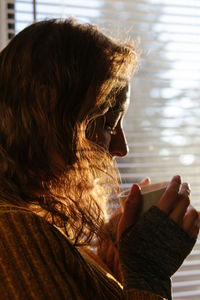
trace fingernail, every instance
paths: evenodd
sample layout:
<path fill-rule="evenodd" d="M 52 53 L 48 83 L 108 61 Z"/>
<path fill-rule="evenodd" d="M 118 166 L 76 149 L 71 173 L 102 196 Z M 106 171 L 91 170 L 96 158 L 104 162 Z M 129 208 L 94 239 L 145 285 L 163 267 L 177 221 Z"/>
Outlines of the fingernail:
<path fill-rule="evenodd" d="M 173 178 L 174 181 L 175 179 L 177 183 L 181 183 L 181 176 L 179 175 L 175 175 Z"/>
<path fill-rule="evenodd" d="M 188 183 L 184 182 L 183 184 L 182 182 L 182 186 L 186 191 L 191 192 L 190 185 Z"/>

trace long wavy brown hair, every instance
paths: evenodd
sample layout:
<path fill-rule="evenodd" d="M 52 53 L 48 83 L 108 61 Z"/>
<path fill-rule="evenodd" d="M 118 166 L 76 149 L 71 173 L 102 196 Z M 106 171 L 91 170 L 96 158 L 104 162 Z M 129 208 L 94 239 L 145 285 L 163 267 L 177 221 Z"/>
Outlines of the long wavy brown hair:
<path fill-rule="evenodd" d="M 114 41 L 104 35 L 94 26 L 86 24 L 78 24 L 72 19 L 62 20 L 51 20 L 39 22 L 31 25 L 18 34 L 0 54 L 0 202 L 25 207 L 43 215 L 50 222 L 63 230 L 76 245 L 87 244 L 102 225 L 105 194 L 101 182 L 102 176 L 111 182 L 116 183 L 115 167 L 108 152 L 96 143 L 89 140 L 86 133 L 96 117 L 103 114 L 110 108 L 115 105 L 115 94 L 122 89 L 136 66 L 137 55 L 132 45 Z"/>

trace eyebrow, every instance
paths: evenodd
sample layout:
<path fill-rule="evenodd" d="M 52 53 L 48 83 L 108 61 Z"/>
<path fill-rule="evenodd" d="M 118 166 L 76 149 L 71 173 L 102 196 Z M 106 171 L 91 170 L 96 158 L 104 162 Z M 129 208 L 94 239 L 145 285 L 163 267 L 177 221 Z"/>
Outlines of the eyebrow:
<path fill-rule="evenodd" d="M 124 112 L 125 110 L 125 109 L 123 105 L 126 100 L 127 97 L 128 85 L 125 86 L 119 91 L 115 95 L 116 100 L 118 97 L 118 99 L 115 104 L 114 106 L 109 108 L 108 112 Z M 111 93 L 112 94 L 113 92 L 113 95 L 116 89 L 113 89 Z"/>
<path fill-rule="evenodd" d="M 126 93 L 124 97 L 119 97 L 119 98 L 116 102 L 114 106 L 110 107 L 109 111 L 111 111 L 116 112 L 114 111 L 122 112 L 126 109 L 124 107 L 124 103 L 125 103 L 127 98 L 126 95 Z M 122 96 L 121 94 L 120 96 Z"/>
<path fill-rule="evenodd" d="M 122 114 L 125 110 L 121 104 L 117 104 L 116 106 L 110 108 L 107 112 L 108 113 L 121 113 L 122 111 Z"/>

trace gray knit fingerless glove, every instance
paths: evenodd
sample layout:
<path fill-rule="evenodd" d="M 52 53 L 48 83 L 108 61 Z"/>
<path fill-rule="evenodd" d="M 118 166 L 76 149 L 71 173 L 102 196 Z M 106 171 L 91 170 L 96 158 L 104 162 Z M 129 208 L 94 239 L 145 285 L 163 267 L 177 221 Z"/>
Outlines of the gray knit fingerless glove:
<path fill-rule="evenodd" d="M 147 290 L 160 295 L 168 299 L 171 299 L 171 282 L 170 278 L 177 270 L 191 251 L 195 243 L 195 239 L 187 233 L 176 223 L 157 207 L 154 206 L 148 210 L 137 224 L 131 227 L 122 234 L 118 245 L 119 249 L 119 253 L 124 280 L 124 287 L 126 290 L 135 289 Z"/>

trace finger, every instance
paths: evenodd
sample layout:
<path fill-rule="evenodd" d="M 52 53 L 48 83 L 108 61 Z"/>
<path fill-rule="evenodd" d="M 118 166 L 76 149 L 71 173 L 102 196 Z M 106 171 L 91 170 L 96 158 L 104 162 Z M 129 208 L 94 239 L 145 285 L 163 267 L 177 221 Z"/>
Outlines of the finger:
<path fill-rule="evenodd" d="M 196 239 L 197 239 L 199 233 L 200 227 L 200 221 L 199 221 L 196 223 L 195 224 L 189 232 L 190 235 Z"/>
<path fill-rule="evenodd" d="M 141 186 L 139 187 L 149 185 L 151 183 L 151 179 L 148 177 L 147 177 L 144 179 L 137 185 Z"/>
<path fill-rule="evenodd" d="M 121 218 L 119 222 L 118 229 L 117 239 L 119 240 L 119 239 L 121 235 L 128 227 L 132 225 L 136 222 L 137 214 L 139 210 L 141 207 L 141 202 L 142 198 L 140 188 L 137 184 L 134 184 L 131 189 L 129 194 L 126 200 L 125 199 L 124 211 Z"/>
<path fill-rule="evenodd" d="M 178 198 L 178 194 L 180 187 L 181 183 L 181 179 L 179 175 L 175 175 L 177 176 L 174 176 L 168 185 L 163 195 L 156 205 L 159 208 L 166 213 L 169 214 L 174 207 L 174 206 L 176 203 Z"/>
<path fill-rule="evenodd" d="M 188 184 L 187 183 L 183 183 L 181 187 L 181 189 L 178 196 L 178 200 L 177 203 L 170 214 L 170 218 L 176 222 L 177 223 L 181 225 L 182 223 L 183 218 L 185 214 L 190 203 L 190 189 Z"/>
<path fill-rule="evenodd" d="M 110 219 L 111 220 L 119 215 L 123 214 L 122 213 L 122 209 L 120 205 L 112 215 Z"/>
<path fill-rule="evenodd" d="M 183 219 L 182 227 L 185 231 L 189 233 L 194 237 L 196 238 L 199 230 L 199 226 L 200 218 L 196 210 L 190 205 Z"/>

